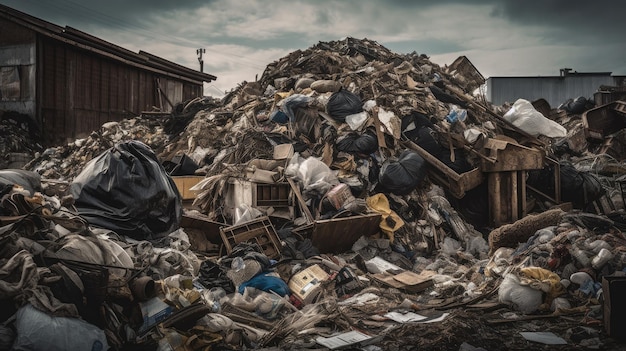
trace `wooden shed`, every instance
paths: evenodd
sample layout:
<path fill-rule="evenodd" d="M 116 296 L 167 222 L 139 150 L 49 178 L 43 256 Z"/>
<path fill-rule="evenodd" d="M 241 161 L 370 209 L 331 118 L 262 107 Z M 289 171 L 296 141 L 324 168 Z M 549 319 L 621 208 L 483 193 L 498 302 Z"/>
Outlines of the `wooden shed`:
<path fill-rule="evenodd" d="M 61 27 L 0 4 L 0 91 L 0 111 L 15 111 L 30 116 L 41 128 L 45 144 L 52 145 L 83 136 L 97 129 L 104 123 L 140 115 L 144 111 L 170 111 L 177 104 L 203 95 L 203 83 L 215 80 L 215 76 L 194 70 L 142 51 L 136 53 L 70 27 Z"/>

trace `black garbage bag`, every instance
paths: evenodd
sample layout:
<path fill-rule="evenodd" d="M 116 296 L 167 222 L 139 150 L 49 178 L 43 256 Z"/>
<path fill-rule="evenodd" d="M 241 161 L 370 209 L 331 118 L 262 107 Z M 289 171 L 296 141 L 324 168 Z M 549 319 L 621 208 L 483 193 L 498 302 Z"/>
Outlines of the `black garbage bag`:
<path fill-rule="evenodd" d="M 359 113 L 363 111 L 362 105 L 363 105 L 361 98 L 355 94 L 343 88 L 331 95 L 326 106 L 327 113 L 335 120 L 341 122 L 345 122 L 345 117 L 349 115 Z"/>
<path fill-rule="evenodd" d="M 493 228 L 489 228 L 489 191 L 487 182 L 483 182 L 475 188 L 468 190 L 465 195 L 460 199 L 455 198 L 457 197 L 451 195 L 447 197 L 452 205 L 463 217 L 468 223 L 474 226 L 474 228 L 484 234 L 488 234 Z"/>
<path fill-rule="evenodd" d="M 70 187 L 70 191 L 75 200 L 75 205 L 80 215 L 92 225 L 112 230 L 121 235 L 125 235 L 138 240 L 151 240 L 167 235 L 178 228 L 182 214 L 181 198 L 175 184 L 149 147 L 137 141 L 119 143 L 88 163 L 83 170 L 74 180 Z"/>
<path fill-rule="evenodd" d="M 434 85 L 429 87 L 429 90 L 432 92 L 436 99 L 442 102 L 455 104 L 461 107 L 461 108 L 465 108 L 467 107 L 467 103 L 447 93 L 444 90 Z"/>
<path fill-rule="evenodd" d="M 198 279 L 198 282 L 207 289 L 215 288 L 220 287 L 224 289 L 227 294 L 235 292 L 235 287 L 233 283 L 226 273 L 226 270 L 219 265 L 207 259 L 201 263 Z"/>
<path fill-rule="evenodd" d="M 364 154 L 368 155 L 377 151 L 378 147 L 378 141 L 374 131 L 367 131 L 361 135 L 357 133 L 350 133 L 343 138 L 337 142 L 337 150 L 349 153 L 355 153 Z"/>
<path fill-rule="evenodd" d="M 428 127 L 432 129 L 434 128 L 434 124 L 430 121 L 429 117 L 417 111 L 411 111 L 411 113 L 404 115 L 401 119 L 401 128 L 402 132 L 406 133 L 410 133 L 418 130 L 424 127 Z"/>
<path fill-rule="evenodd" d="M 198 164 L 191 158 L 185 154 L 175 156 L 169 161 L 162 162 L 165 169 L 170 176 L 177 176 L 194 175 L 196 170 L 199 168 Z"/>
<path fill-rule="evenodd" d="M 379 183 L 383 188 L 392 193 L 398 195 L 405 195 L 413 191 L 418 184 L 423 181 L 426 175 L 426 164 L 424 159 L 418 154 L 411 150 L 404 150 L 400 155 L 397 161 L 384 163 L 380 170 Z"/>
<path fill-rule="evenodd" d="M 571 164 L 564 162 L 560 162 L 561 197 L 562 201 L 571 202 L 574 208 L 584 210 L 595 201 L 604 195 L 606 191 L 596 176 L 592 173 L 579 171 Z M 550 166 L 540 170 L 529 172 L 527 184 L 546 194 L 554 194 L 554 167 Z"/>
<path fill-rule="evenodd" d="M 462 149 L 454 149 L 454 163 L 451 159 L 451 150 L 441 145 L 439 141 L 439 133 L 434 129 L 434 125 L 430 121 L 427 116 L 415 111 L 410 114 L 402 118 L 402 129 L 405 136 L 407 138 L 435 157 L 457 173 L 465 173 L 473 168 L 467 159 Z"/>
<path fill-rule="evenodd" d="M 42 190 L 41 185 L 41 176 L 36 172 L 18 169 L 4 169 L 0 171 L 0 190 L 2 194 L 11 190 L 15 184 L 20 186 L 29 191 L 31 195 Z"/>
<path fill-rule="evenodd" d="M 569 114 L 581 114 L 586 111 L 594 107 L 595 102 L 582 96 L 580 96 L 575 99 L 569 99 L 565 102 L 561 104 L 558 108 L 564 110 Z"/>

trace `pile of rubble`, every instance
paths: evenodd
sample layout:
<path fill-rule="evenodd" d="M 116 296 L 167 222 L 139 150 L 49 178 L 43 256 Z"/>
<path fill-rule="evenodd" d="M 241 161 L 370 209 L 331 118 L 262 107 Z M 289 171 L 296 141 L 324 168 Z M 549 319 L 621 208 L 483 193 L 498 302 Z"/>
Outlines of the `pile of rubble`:
<path fill-rule="evenodd" d="M 590 109 L 579 115 L 522 99 L 505 106 L 492 106 L 473 93 L 485 80 L 464 56 L 444 68 L 420 54 L 395 54 L 374 41 L 349 38 L 296 51 L 268 66 L 258 82 L 243 82 L 220 102 L 207 98 L 182 103 L 167 120 L 140 118 L 103 125 L 100 131 L 66 146 L 46 150 L 21 170 L 0 170 L 2 241 L 0 300 L 3 306 L 2 348 L 37 349 L 52 344 L 62 348 L 190 350 L 405 349 L 489 350 L 541 348 L 537 342 L 557 348 L 612 348 L 621 316 L 609 304 L 623 290 L 626 245 L 620 129 L 590 135 Z"/>
<path fill-rule="evenodd" d="M 82 171 L 85 164 L 106 150 L 123 141 L 139 140 L 155 150 L 163 148 L 168 140 L 168 136 L 165 132 L 160 120 L 138 117 L 117 122 L 107 122 L 98 130 L 93 132 L 85 138 L 78 139 L 66 145 L 48 148 L 36 154 L 24 168 L 37 172 L 47 179 L 70 181 Z"/>
<path fill-rule="evenodd" d="M 35 153 L 42 150 L 42 145 L 39 144 L 40 134 L 36 124 L 31 119 L 29 116 L 9 111 L 0 111 L 0 156 L 0 169 L 13 168 L 21 168 L 34 157 Z"/>

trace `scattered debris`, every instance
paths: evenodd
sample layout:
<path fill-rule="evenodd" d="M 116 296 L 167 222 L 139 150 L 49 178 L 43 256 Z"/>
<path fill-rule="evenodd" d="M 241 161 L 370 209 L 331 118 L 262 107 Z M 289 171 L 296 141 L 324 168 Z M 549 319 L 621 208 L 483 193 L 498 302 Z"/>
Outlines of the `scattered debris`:
<path fill-rule="evenodd" d="M 421 54 L 395 54 L 372 40 L 347 38 L 296 51 L 268 65 L 259 81 L 242 83 L 221 101 L 203 97 L 176 106 L 170 116 L 145 115 L 124 121 L 107 123 L 84 139 L 43 151 L 33 146 L 22 148 L 33 157 L 21 170 L 0 171 L 0 293 L 5 347 L 39 347 L 28 322 L 36 312 L 83 336 L 60 348 L 184 350 L 293 349 L 326 349 L 525 350 L 540 342 L 558 348 L 612 348 L 617 342 L 623 307 L 619 300 L 626 263 L 624 192 L 626 168 L 623 164 L 624 125 L 618 123 L 621 101 L 593 109 L 589 101 L 571 100 L 566 110 L 520 100 L 511 105 L 492 106 L 474 92 L 485 80 L 465 56 L 442 68 Z M 64 332 L 41 327 L 53 336 Z"/>

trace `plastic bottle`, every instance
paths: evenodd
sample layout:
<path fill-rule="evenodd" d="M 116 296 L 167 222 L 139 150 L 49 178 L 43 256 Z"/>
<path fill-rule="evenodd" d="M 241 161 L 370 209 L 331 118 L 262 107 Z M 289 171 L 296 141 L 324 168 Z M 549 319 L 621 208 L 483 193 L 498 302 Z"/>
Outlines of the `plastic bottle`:
<path fill-rule="evenodd" d="M 569 279 L 572 283 L 577 284 L 581 286 L 586 285 L 589 281 L 593 281 L 593 279 L 588 273 L 584 272 L 577 272 L 573 274 L 572 274 Z"/>
<path fill-rule="evenodd" d="M 601 269 L 607 262 L 613 258 L 613 254 L 608 250 L 604 248 L 602 248 L 596 256 L 592 259 L 591 263 L 593 268 L 596 269 Z"/>
<path fill-rule="evenodd" d="M 590 260 L 584 251 L 577 248 L 571 248 L 570 251 L 571 256 L 578 262 L 581 267 L 589 267 L 590 265 Z"/>
<path fill-rule="evenodd" d="M 589 243 L 588 242 L 588 247 L 596 254 L 597 254 L 603 249 L 610 249 L 611 247 L 612 246 L 605 241 L 603 240 L 595 240 Z"/>
<path fill-rule="evenodd" d="M 164 280 L 167 286 L 174 288 L 187 289 L 191 289 L 193 286 L 193 282 L 191 277 L 182 275 L 180 274 L 176 274 L 169 277 L 166 277 Z"/>
<path fill-rule="evenodd" d="M 159 341 L 157 351 L 173 351 L 183 347 L 184 346 L 184 342 L 182 337 L 179 333 L 172 331 Z"/>
<path fill-rule="evenodd" d="M 447 121 L 451 123 L 455 123 L 457 121 L 463 121 L 465 120 L 467 116 L 467 111 L 464 109 L 460 109 L 455 107 L 454 106 L 446 117 Z"/>
<path fill-rule="evenodd" d="M 226 293 L 224 289 L 220 287 L 214 287 L 209 290 L 208 297 L 209 302 L 208 300 L 207 302 L 209 307 L 211 307 L 212 312 L 217 313 L 221 312 L 221 303 L 222 299 L 226 296 Z"/>
<path fill-rule="evenodd" d="M 234 272 L 238 272 L 245 268 L 246 266 L 246 265 L 242 257 L 235 257 L 231 263 L 231 270 L 232 268 Z"/>

